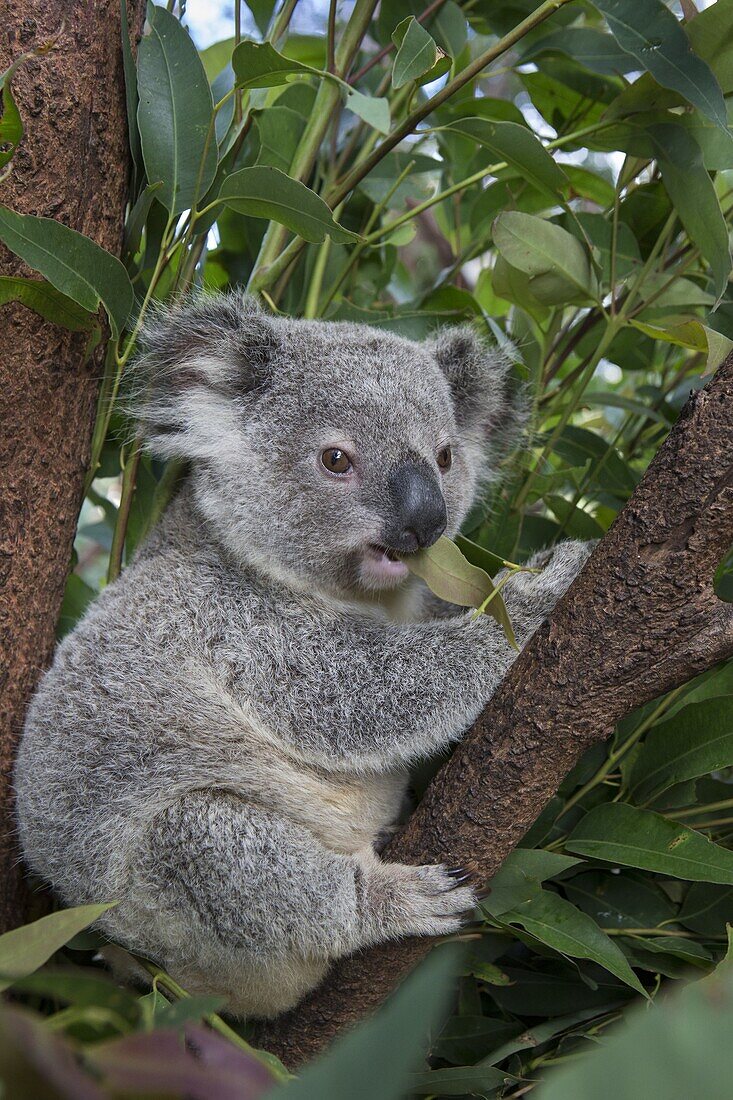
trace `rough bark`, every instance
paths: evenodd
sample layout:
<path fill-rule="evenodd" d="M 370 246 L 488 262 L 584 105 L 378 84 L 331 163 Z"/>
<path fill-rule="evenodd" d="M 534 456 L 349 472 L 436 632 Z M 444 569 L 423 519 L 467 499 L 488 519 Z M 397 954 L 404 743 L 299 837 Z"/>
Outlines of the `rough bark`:
<path fill-rule="evenodd" d="M 13 753 L 29 697 L 53 650 L 55 626 L 64 591 L 88 461 L 102 351 L 85 361 L 85 334 L 70 334 L 15 303 L 0 308 L 3 353 L 0 368 L 0 741 L 0 929 L 18 924 L 24 915 L 26 898 L 13 841 L 10 775 Z M 59 36 L 52 52 L 26 62 L 13 78 L 13 88 L 26 132 L 13 160 L 11 174 L 0 187 L 0 201 L 18 212 L 52 217 L 85 234 L 113 253 L 121 247 L 128 164 L 127 131 L 120 37 L 120 5 L 99 0 L 0 0 L 0 72 L 21 55 Z M 31 274 L 18 259 L 0 245 L 0 270 L 5 275 Z M 144 3 L 129 3 L 135 32 L 141 30 Z"/>
<path fill-rule="evenodd" d="M 384 852 L 385 858 L 413 863 L 443 862 L 468 867 L 481 885 L 488 881 L 525 833 L 585 749 L 608 736 L 619 718 L 733 653 L 733 609 L 716 598 L 712 585 L 714 570 L 733 543 L 733 355 L 704 390 L 691 397 L 677 423 L 630 500 L 552 616 L 531 641 L 480 718 L 434 780 L 412 818 Z M 376 948 L 349 958 L 333 969 L 324 984 L 296 1009 L 261 1028 L 256 1041 L 294 1067 L 314 1056 L 342 1031 L 375 1009 L 430 949 L 432 941 L 413 939 Z"/>

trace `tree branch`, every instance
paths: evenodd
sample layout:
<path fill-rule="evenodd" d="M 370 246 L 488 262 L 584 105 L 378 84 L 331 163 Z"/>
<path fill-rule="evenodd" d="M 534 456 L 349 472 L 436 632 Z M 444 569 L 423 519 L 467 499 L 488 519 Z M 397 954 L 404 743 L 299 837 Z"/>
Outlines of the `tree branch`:
<path fill-rule="evenodd" d="M 471 730 L 433 781 L 413 816 L 384 852 L 386 859 L 419 864 L 441 862 L 468 867 L 481 885 L 487 882 L 521 839 L 582 753 L 593 743 L 607 739 L 619 718 L 733 653 L 733 612 L 714 595 L 713 572 L 733 543 L 733 355 L 728 358 L 705 389 L 694 394 L 630 500 L 548 622 L 536 634 Z M 313 1057 L 337 1035 L 377 1007 L 433 945 L 429 939 L 412 939 L 380 946 L 344 960 L 332 970 L 323 985 L 293 1011 L 261 1026 L 256 1040 L 293 1067 Z"/>
<path fill-rule="evenodd" d="M 16 741 L 22 727 L 26 704 L 53 651 L 55 627 L 64 592 L 89 459 L 96 401 L 104 355 L 103 343 L 90 358 L 86 356 L 87 335 L 65 331 L 15 302 L 0 308 L 3 343 L 0 383 L 0 581 L 0 931 L 21 924 L 30 903 L 15 842 L 10 775 Z M 3 202 L 18 212 L 51 217 L 88 236 L 114 254 L 121 249 L 129 163 L 119 4 L 69 4 L 62 0 L 6 0 L 0 21 L 0 72 L 22 53 L 58 36 L 53 52 L 22 65 L 12 83 L 26 130 L 3 186 Z M 0 269 L 4 275 L 31 275 L 24 264 L 0 245 Z M 146 10 L 143 0 L 128 0 L 133 43 L 140 35 Z"/>

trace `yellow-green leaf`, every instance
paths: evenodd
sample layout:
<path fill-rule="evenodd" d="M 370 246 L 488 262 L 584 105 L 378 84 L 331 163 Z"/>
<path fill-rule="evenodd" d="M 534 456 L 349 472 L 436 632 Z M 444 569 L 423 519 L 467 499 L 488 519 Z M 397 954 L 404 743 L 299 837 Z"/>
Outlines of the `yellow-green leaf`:
<path fill-rule="evenodd" d="M 435 595 L 448 602 L 461 606 L 480 608 L 487 614 L 491 615 L 503 629 L 509 642 L 514 648 L 518 648 L 512 625 L 504 601 L 487 573 L 467 560 L 456 544 L 446 537 L 441 537 L 433 546 L 403 557 L 403 561 L 410 571 L 421 578 Z"/>

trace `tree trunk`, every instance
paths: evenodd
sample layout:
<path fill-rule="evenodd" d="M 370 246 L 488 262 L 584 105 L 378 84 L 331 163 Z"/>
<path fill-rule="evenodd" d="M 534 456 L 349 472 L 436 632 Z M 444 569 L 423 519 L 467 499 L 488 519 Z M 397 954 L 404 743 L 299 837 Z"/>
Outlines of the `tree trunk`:
<path fill-rule="evenodd" d="M 469 868 L 480 885 L 487 882 L 525 833 L 583 752 L 593 743 L 606 739 L 623 715 L 733 654 L 733 608 L 717 600 L 712 585 L 715 569 L 733 543 L 733 354 L 705 389 L 692 396 L 634 494 L 548 622 L 536 634 L 476 723 L 434 780 L 414 815 L 385 851 L 384 858 L 416 864 L 442 862 Z M 323 985 L 295 1010 L 261 1027 L 256 1041 L 293 1067 L 315 1056 L 338 1034 L 375 1009 L 433 945 L 430 939 L 412 939 L 383 945 L 344 960 L 332 970 Z"/>
<path fill-rule="evenodd" d="M 15 303 L 0 308 L 4 352 L 0 369 L 0 590 L 0 930 L 21 923 L 28 906 L 13 838 L 10 779 L 13 755 L 28 700 L 53 651 L 55 626 L 63 596 L 88 461 L 103 348 L 85 359 L 86 334 L 71 334 Z M 26 130 L 0 192 L 1 202 L 19 212 L 51 217 L 85 234 L 110 251 L 120 252 L 128 170 L 128 145 L 121 47 L 120 4 L 101 0 L 0 0 L 0 72 L 18 57 L 58 36 L 52 52 L 26 61 L 14 75 L 12 87 Z M 0 269 L 4 275 L 30 275 L 22 263 L 0 245 Z M 135 32 L 142 28 L 144 2 L 129 3 Z"/>

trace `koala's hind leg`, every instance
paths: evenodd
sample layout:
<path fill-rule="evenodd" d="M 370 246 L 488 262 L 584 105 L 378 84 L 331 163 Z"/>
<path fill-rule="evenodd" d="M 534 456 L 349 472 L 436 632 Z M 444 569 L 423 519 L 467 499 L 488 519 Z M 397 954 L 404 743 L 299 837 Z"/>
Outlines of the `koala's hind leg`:
<path fill-rule="evenodd" d="M 110 912 L 108 930 L 132 949 L 155 958 L 192 992 L 218 992 L 227 996 L 230 1010 L 241 1015 L 270 1016 L 291 1007 L 322 978 L 332 960 L 368 944 L 403 935 L 449 933 L 460 927 L 460 915 L 474 906 L 473 892 L 442 867 L 415 867 L 382 863 L 370 848 L 349 856 L 327 849 L 307 830 L 230 794 L 204 791 L 190 794 L 159 813 L 149 827 L 141 853 L 133 853 L 120 907 Z"/>

